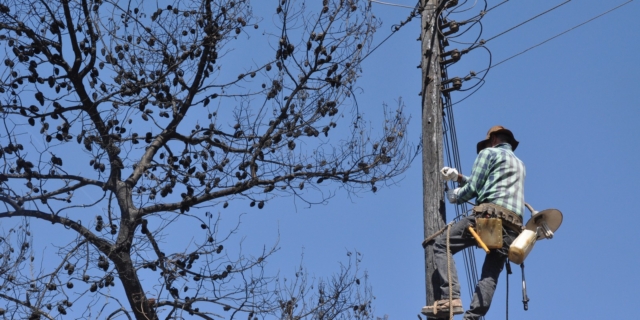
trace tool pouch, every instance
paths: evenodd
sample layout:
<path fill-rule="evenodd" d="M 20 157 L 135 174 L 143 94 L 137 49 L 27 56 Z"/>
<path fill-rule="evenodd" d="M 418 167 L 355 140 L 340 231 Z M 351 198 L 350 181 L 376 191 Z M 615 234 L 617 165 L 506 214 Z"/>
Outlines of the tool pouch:
<path fill-rule="evenodd" d="M 510 210 L 498 205 L 490 203 L 484 203 L 477 206 L 473 207 L 473 211 L 476 217 L 476 222 L 480 218 L 497 218 L 502 221 L 502 225 L 507 228 L 511 229 L 517 232 L 518 234 L 522 232 L 523 229 L 522 218 L 518 215 Z"/>
<path fill-rule="evenodd" d="M 496 218 L 482 218 L 478 216 L 475 220 L 476 220 L 476 228 L 477 232 L 481 239 L 486 245 L 490 249 L 497 249 L 502 248 L 503 244 L 502 229 L 502 219 Z"/>

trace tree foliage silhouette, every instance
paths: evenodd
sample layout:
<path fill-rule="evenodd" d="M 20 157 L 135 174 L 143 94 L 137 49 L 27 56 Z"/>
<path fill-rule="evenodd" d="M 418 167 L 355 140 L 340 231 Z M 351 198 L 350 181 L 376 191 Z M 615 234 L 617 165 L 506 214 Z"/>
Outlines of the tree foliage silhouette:
<path fill-rule="evenodd" d="M 4 127 L 0 133 L 0 199 L 5 205 L 0 218 L 21 217 L 23 222 L 4 232 L 0 262 L 0 295 L 6 302 L 0 313 L 16 318 L 62 318 L 70 309 L 88 318 L 182 318 L 188 315 L 209 319 L 229 317 L 300 319 L 371 318 L 369 289 L 357 275 L 358 258 L 353 258 L 333 279 L 310 284 L 302 272 L 286 286 L 262 274 L 263 263 L 276 249 L 265 249 L 255 257 L 225 255 L 224 242 L 232 238 L 218 230 L 218 215 L 230 215 L 230 203 L 246 203 L 261 210 L 276 197 L 294 196 L 310 204 L 326 202 L 335 188 L 350 192 L 371 191 L 404 171 L 413 157 L 404 136 L 407 122 L 401 110 L 385 111 L 385 121 L 371 130 L 363 118 L 354 95 L 363 57 L 367 54 L 379 22 L 373 15 L 368 0 L 279 1 L 265 19 L 254 15 L 250 0 L 180 0 L 164 7 L 136 1 L 78 0 L 9 0 L 0 5 L 0 41 L 6 47 L 0 79 L 1 116 Z M 50 230 L 68 241 L 51 254 L 58 259 L 34 268 L 32 221 L 48 221 Z M 178 251 L 169 244 L 177 229 L 190 226 L 195 241 Z M 119 301 L 112 291 L 121 290 L 127 301 Z M 117 302 L 104 303 L 104 296 Z"/>

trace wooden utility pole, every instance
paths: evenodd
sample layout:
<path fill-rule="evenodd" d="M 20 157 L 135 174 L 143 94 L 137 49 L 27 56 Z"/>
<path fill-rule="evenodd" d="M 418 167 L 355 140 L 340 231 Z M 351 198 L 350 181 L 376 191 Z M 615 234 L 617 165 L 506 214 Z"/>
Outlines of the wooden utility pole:
<path fill-rule="evenodd" d="M 438 0 L 421 0 L 422 16 L 421 26 L 422 56 L 421 66 L 422 70 L 422 137 L 423 201 L 424 233 L 426 238 L 444 227 L 446 218 L 443 188 L 443 181 L 439 173 L 443 165 L 443 110 L 440 90 L 441 80 L 441 70 L 439 62 L 440 43 L 438 39 L 437 10 Z M 425 249 L 425 258 L 426 290 L 427 294 L 426 305 L 433 305 L 434 301 L 440 299 L 439 292 L 435 296 L 434 289 L 440 286 L 439 280 L 434 281 L 435 266 L 433 256 L 433 241 Z"/>

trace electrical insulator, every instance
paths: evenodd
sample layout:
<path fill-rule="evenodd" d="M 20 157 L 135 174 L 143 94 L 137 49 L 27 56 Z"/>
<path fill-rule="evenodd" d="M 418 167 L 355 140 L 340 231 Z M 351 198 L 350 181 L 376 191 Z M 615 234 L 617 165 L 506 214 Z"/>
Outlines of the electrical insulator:
<path fill-rule="evenodd" d="M 454 77 L 454 78 L 446 80 L 441 83 L 441 92 L 444 93 L 448 93 L 455 90 L 459 90 L 462 86 L 462 79 L 458 77 Z M 448 84 L 451 83 L 451 87 L 447 88 L 443 87 Z"/>
<path fill-rule="evenodd" d="M 443 64 L 448 64 L 459 61 L 461 57 L 461 54 L 459 50 L 455 49 L 450 51 L 449 51 L 442 54 L 441 57 L 440 63 Z M 446 57 L 450 57 L 450 59 L 445 59 Z"/>
<path fill-rule="evenodd" d="M 468 74 L 464 79 L 465 81 L 469 81 L 470 80 L 477 75 L 476 74 L 473 70 L 469 72 L 469 76 Z"/>
<path fill-rule="evenodd" d="M 443 32 L 443 35 L 446 36 L 450 35 L 459 31 L 459 24 L 455 21 L 450 21 L 440 26 L 440 31 Z M 449 31 L 445 32 L 443 30 L 447 29 L 445 28 L 449 28 Z"/>

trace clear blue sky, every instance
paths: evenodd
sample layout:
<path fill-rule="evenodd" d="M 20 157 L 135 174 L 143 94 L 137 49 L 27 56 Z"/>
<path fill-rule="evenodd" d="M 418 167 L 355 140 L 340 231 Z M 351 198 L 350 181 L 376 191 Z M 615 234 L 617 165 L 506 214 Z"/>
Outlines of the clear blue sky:
<path fill-rule="evenodd" d="M 454 107 L 463 172 L 468 175 L 475 156 L 475 145 L 492 125 L 501 124 L 511 129 L 521 143 L 516 153 L 527 165 L 526 200 L 537 209 L 556 208 L 564 212 L 564 222 L 553 240 L 540 241 L 525 262 L 530 311 L 523 311 L 519 267 L 510 278 L 509 315 L 510 319 L 594 319 L 633 318 L 636 297 L 640 296 L 640 279 L 635 270 L 640 262 L 634 210 L 637 198 L 635 182 L 639 181 L 640 133 L 640 104 L 638 94 L 640 9 L 638 2 L 632 2 L 624 7 L 549 42 L 491 70 L 483 87 L 474 95 Z M 247 241 L 258 244 L 279 237 L 281 250 L 272 262 L 272 267 L 281 269 L 283 274 L 292 274 L 302 252 L 309 273 L 318 277 L 331 275 L 346 258 L 346 250 L 357 250 L 363 254 L 362 267 L 367 270 L 376 298 L 374 305 L 377 316 L 389 315 L 389 319 L 415 319 L 425 301 L 423 252 L 420 243 L 423 239 L 421 170 L 419 157 L 408 172 L 391 187 L 349 198 L 341 192 L 327 205 L 308 208 L 287 198 L 279 206 L 249 211 L 243 219 L 243 230 L 252 235 Z M 417 143 L 420 133 L 420 89 L 419 23 L 417 18 L 385 43 L 366 61 L 358 101 L 368 117 L 376 123 L 384 102 L 392 105 L 401 96 L 413 118 L 408 135 Z M 489 42 L 494 62 L 500 61 L 608 10 L 624 1 L 573 1 L 544 16 Z M 510 1 L 490 12 L 483 20 L 485 40 L 563 1 Z M 486 52 L 473 52 L 449 69 L 449 76 L 464 76 L 471 70 L 479 71 L 489 66 Z M 392 25 L 404 19 L 411 9 L 375 4 L 375 12 L 385 22 L 377 37 L 378 41 L 388 34 Z M 503 271 L 488 319 L 505 319 L 505 280 Z M 463 281 L 463 304 L 468 307 L 470 296 Z M 481 266 L 484 253 L 476 248 L 477 266 Z M 462 13 L 450 16 L 461 21 L 472 14 Z M 412 6 L 415 1 L 395 0 L 396 4 Z M 464 93 L 453 93 L 454 102 L 464 97 Z M 480 5 L 467 11 L 477 15 Z M 457 257 L 458 269 L 463 270 L 461 257 Z M 454 208 L 448 207 L 450 219 Z"/>

